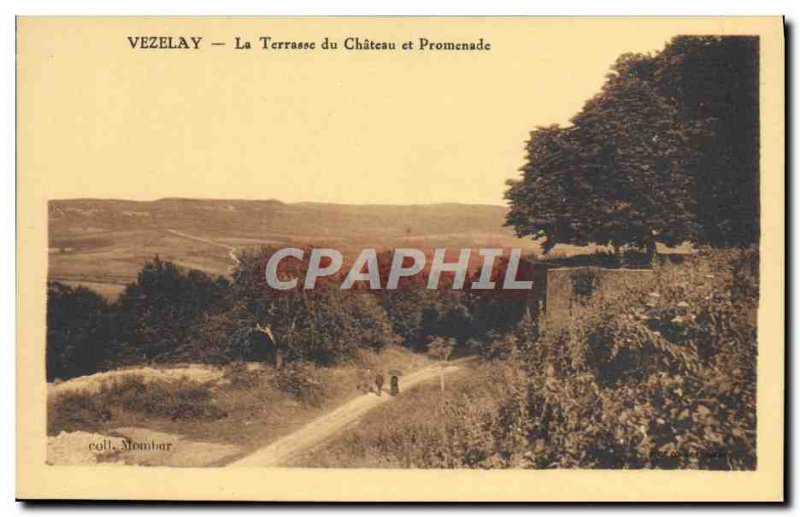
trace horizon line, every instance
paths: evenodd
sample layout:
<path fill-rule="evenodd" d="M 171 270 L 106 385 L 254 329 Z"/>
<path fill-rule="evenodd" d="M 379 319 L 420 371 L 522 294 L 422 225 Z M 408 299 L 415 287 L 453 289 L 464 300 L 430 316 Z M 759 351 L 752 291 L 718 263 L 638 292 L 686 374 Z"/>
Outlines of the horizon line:
<path fill-rule="evenodd" d="M 86 197 L 52 198 L 47 200 L 48 204 L 52 202 L 87 201 L 117 201 L 139 203 L 153 203 L 165 201 L 198 201 L 276 203 L 286 205 L 322 205 L 374 207 L 402 207 L 425 206 L 443 206 L 447 205 L 460 206 L 480 206 L 504 208 L 508 208 L 508 204 L 496 204 L 484 202 L 471 202 L 449 201 L 422 203 L 367 203 L 320 201 L 285 201 L 275 198 L 228 198 L 168 196 L 150 199 L 138 199 L 111 197 Z"/>

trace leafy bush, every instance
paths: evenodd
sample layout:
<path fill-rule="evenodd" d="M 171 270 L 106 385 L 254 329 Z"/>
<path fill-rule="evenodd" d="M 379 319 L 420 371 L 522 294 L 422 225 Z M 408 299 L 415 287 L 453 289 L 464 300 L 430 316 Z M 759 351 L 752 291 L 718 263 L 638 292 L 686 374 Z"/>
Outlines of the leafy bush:
<path fill-rule="evenodd" d="M 125 411 L 151 416 L 169 418 L 175 420 L 214 420 L 226 415 L 211 402 L 211 391 L 209 386 L 185 379 L 174 381 L 146 381 L 142 376 L 130 375 L 109 383 L 102 388 L 100 394 L 107 402 L 106 408 L 116 406 Z"/>
<path fill-rule="evenodd" d="M 56 434 L 62 430 L 78 430 L 95 429 L 101 424 L 113 420 L 123 412 L 148 417 L 153 417 L 184 421 L 205 421 L 221 419 L 227 415 L 213 401 L 209 386 L 186 379 L 171 381 L 147 381 L 142 376 L 126 375 L 118 379 L 105 383 L 97 393 L 79 392 L 63 394 L 52 401 L 49 413 L 48 431 L 52 434 Z"/>
<path fill-rule="evenodd" d="M 177 360 L 176 351 L 187 342 L 187 338 L 202 316 L 214 313 L 224 308 L 229 287 L 228 281 L 222 277 L 213 278 L 200 271 L 183 269 L 173 263 L 160 260 L 157 255 L 153 261 L 147 263 L 140 271 L 136 282 L 128 284 L 113 308 L 114 332 L 118 342 L 109 367 L 152 362 L 163 363 Z"/>
<path fill-rule="evenodd" d="M 297 400 L 305 404 L 313 406 L 317 406 L 321 403 L 324 396 L 324 385 L 315 367 L 309 363 L 299 362 L 293 362 L 276 372 L 274 379 L 275 387 L 279 390 L 290 395 Z"/>
<path fill-rule="evenodd" d="M 58 282 L 48 282 L 47 291 L 47 346 L 46 361 L 48 382 L 58 378 L 62 380 L 95 372 L 105 357 L 111 339 L 109 306 L 103 298 L 89 289 L 82 287 L 73 288 Z"/>
<path fill-rule="evenodd" d="M 275 250 L 266 247 L 260 251 L 243 254 L 232 288 L 232 299 L 235 307 L 242 307 L 253 322 L 269 326 L 276 342 L 270 345 L 281 347 L 288 361 L 308 361 L 323 365 L 352 361 L 363 348 L 378 350 L 396 340 L 391 324 L 383 308 L 372 295 L 359 291 L 342 291 L 333 276 L 322 279 L 314 290 L 305 290 L 300 283 L 297 289 L 278 291 L 268 286 L 263 273 L 266 262 Z M 285 268 L 300 268 L 290 273 L 301 277 L 307 264 L 284 261 Z"/>
<path fill-rule="evenodd" d="M 224 373 L 224 379 L 228 381 L 231 386 L 235 388 L 254 388 L 263 384 L 267 376 L 265 370 L 254 369 L 250 369 L 246 363 L 242 361 L 235 361 L 226 366 Z"/>
<path fill-rule="evenodd" d="M 757 254 L 751 250 L 707 252 L 680 265 L 659 266 L 652 284 L 593 300 L 569 331 L 547 329 L 526 358 L 530 375 L 529 412 L 538 417 L 530 421 L 529 440 L 535 453 L 534 467 L 755 469 L 755 395 L 757 283 L 755 275 L 743 276 L 738 273 L 757 263 Z"/>
<path fill-rule="evenodd" d="M 110 411 L 102 405 L 94 395 L 84 392 L 65 393 L 48 404 L 48 435 L 56 435 L 63 430 L 69 432 L 81 430 L 86 431 L 92 431 L 97 429 L 103 424 L 111 419 L 112 415 Z"/>

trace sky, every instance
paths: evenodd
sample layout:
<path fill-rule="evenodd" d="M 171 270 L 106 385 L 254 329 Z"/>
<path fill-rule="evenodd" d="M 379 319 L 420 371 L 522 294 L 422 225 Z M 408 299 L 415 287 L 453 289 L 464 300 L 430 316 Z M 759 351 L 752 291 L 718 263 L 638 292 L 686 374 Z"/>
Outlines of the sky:
<path fill-rule="evenodd" d="M 502 204 L 506 179 L 517 177 L 524 162 L 524 143 L 535 126 L 566 123 L 599 89 L 610 66 L 621 53 L 657 51 L 678 31 L 674 22 L 636 19 L 408 19 L 201 19 L 120 19 L 91 19 L 69 25 L 58 19 L 23 19 L 18 26 L 18 80 L 19 166 L 31 177 L 47 183 L 51 198 L 93 197 L 147 200 L 168 197 L 266 199 L 362 204 L 473 203 Z M 482 52 L 410 52 L 233 50 L 234 36 L 254 42 L 266 34 L 277 40 L 340 41 L 347 36 L 399 42 L 425 37 L 437 41 L 489 41 L 493 49 Z M 126 37 L 142 35 L 202 36 L 205 41 L 227 41 L 226 47 L 205 47 L 198 51 L 132 50 Z"/>

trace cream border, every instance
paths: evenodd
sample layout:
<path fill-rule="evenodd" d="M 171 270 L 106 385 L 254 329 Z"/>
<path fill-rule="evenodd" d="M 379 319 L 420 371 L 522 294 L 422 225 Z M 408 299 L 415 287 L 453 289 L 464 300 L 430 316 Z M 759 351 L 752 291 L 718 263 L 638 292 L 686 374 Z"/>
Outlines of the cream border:
<path fill-rule="evenodd" d="M 674 26 L 683 33 L 759 34 L 761 38 L 761 229 L 761 305 L 759 311 L 758 404 L 758 468 L 755 472 L 575 471 L 426 471 L 275 469 L 180 469 L 129 467 L 51 467 L 44 465 L 46 392 L 42 373 L 44 369 L 44 326 L 47 255 L 47 178 L 33 176 L 26 166 L 35 150 L 25 144 L 24 116 L 28 105 L 24 77 L 18 76 L 17 307 L 17 498 L 89 499 L 315 501 L 591 501 L 775 501 L 783 499 L 784 318 L 784 60 L 783 19 L 773 18 L 664 18 L 639 20 Z M 440 23 L 464 23 L 464 18 L 439 18 Z M 22 18 L 25 25 L 43 19 Z M 346 17 L 323 21 L 338 24 Z M 565 20 L 548 18 L 553 24 Z M 235 17 L 224 23 L 237 24 Z"/>

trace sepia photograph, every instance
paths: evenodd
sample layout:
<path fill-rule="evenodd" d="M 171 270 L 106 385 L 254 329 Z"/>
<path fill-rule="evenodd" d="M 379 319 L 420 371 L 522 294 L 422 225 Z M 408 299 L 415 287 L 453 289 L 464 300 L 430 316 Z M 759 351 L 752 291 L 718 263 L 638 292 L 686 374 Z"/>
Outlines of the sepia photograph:
<path fill-rule="evenodd" d="M 473 475 L 513 475 L 540 486 L 598 472 L 649 485 L 644 470 L 689 485 L 706 478 L 712 500 L 736 500 L 735 483 L 749 484 L 756 500 L 781 494 L 783 425 L 783 202 L 768 193 L 783 193 L 783 21 L 779 18 L 571 18 L 97 18 L 22 17 L 17 20 L 19 304 L 18 417 L 29 497 L 171 498 L 158 488 L 105 489 L 101 477 L 156 472 L 166 487 L 186 472 L 221 488 L 227 476 L 352 475 L 462 483 L 435 499 L 548 499 L 545 495 L 504 492 L 500 476 L 470 497 Z M 381 500 L 384 496 L 332 487 L 322 497 L 296 483 L 286 499 Z M 87 491 L 36 483 L 33 474 L 89 480 Z M 272 500 L 285 497 L 237 488 L 207 498 Z M 674 492 L 702 500 L 698 486 Z M 373 487 L 392 499 L 404 488 Z M 664 498 L 667 487 L 635 496 Z M 425 493 L 409 485 L 408 499 Z M 175 497 L 205 499 L 186 491 Z"/>

